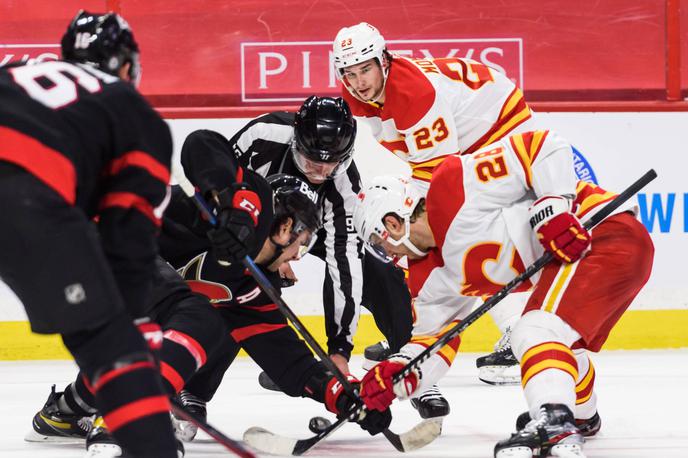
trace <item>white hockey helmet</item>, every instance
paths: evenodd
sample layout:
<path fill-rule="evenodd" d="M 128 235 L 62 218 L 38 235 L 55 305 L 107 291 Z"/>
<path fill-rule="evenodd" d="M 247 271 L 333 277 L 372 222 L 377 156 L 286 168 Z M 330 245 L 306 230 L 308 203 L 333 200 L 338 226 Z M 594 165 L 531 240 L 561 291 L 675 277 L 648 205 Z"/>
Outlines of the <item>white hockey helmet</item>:
<path fill-rule="evenodd" d="M 406 177 L 400 176 L 379 176 L 374 178 L 366 189 L 358 195 L 358 201 L 353 214 L 353 223 L 356 230 L 370 252 L 382 259 L 389 260 L 389 256 L 379 242 L 385 241 L 394 246 L 404 245 L 415 254 L 422 256 L 427 254 L 415 246 L 409 239 L 410 235 L 411 216 L 423 196 L 419 190 Z M 384 217 L 391 214 L 395 215 L 404 221 L 405 233 L 399 240 L 391 239 L 384 223 Z"/>
<path fill-rule="evenodd" d="M 333 45 L 333 51 L 334 65 L 337 71 L 339 78 L 343 80 L 344 68 L 375 58 L 382 67 L 383 65 L 386 48 L 385 40 L 376 27 L 364 22 L 362 22 L 354 26 L 342 28 L 336 35 Z M 388 72 L 384 72 L 386 78 Z"/>

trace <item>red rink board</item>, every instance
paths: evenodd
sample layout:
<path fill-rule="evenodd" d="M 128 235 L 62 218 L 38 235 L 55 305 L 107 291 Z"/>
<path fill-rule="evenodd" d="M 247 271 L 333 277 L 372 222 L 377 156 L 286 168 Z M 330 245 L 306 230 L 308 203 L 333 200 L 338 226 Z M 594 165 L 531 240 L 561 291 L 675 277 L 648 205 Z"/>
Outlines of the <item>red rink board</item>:
<path fill-rule="evenodd" d="M 160 106 L 231 106 L 292 105 L 310 93 L 335 94 L 339 90 L 329 62 L 329 44 L 340 27 L 366 20 L 377 26 L 389 42 L 390 49 L 420 57 L 469 56 L 502 70 L 524 88 L 530 100 L 640 100 L 663 99 L 665 91 L 665 0 L 599 0 L 484 1 L 479 3 L 453 0 L 406 0 L 401 8 L 394 2 L 347 1 L 339 2 L 205 0 L 199 3 L 177 0 L 115 1 L 133 28 L 142 48 L 143 78 L 141 90 Z M 35 0 L 28 2 L 9 0 L 0 4 L 0 61 L 26 57 L 52 58 L 65 25 L 79 7 L 104 11 L 107 1 Z M 680 0 L 683 44 L 688 42 L 688 0 Z M 681 69 L 683 86 L 688 86 L 688 59 L 682 51 Z"/>

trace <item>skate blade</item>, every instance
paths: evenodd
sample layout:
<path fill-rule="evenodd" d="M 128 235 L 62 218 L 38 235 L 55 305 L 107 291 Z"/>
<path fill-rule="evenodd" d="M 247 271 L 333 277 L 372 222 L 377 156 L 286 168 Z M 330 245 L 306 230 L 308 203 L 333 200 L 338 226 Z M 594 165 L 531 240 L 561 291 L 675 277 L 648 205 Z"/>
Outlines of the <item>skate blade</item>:
<path fill-rule="evenodd" d="M 557 444 L 551 448 L 549 456 L 559 458 L 586 458 L 584 452 L 583 454 L 582 447 L 578 444 Z"/>
<path fill-rule="evenodd" d="M 520 446 L 516 447 L 513 447 L 500 450 L 495 454 L 495 458 L 533 458 L 533 451 L 529 447 Z"/>
<path fill-rule="evenodd" d="M 504 366 L 485 366 L 480 368 L 478 378 L 485 383 L 496 386 L 507 385 L 519 385 L 521 381 L 520 372 L 520 367 L 518 366 L 510 366 L 505 368 Z M 505 372 L 514 372 L 513 367 L 517 368 L 518 372 L 515 374 Z"/>
<path fill-rule="evenodd" d="M 122 456 L 122 450 L 119 445 L 113 444 L 108 444 L 105 443 L 101 444 L 93 444 L 88 447 L 87 452 L 84 458 L 111 458 L 118 457 Z"/>
<path fill-rule="evenodd" d="M 36 430 L 32 430 L 24 436 L 24 440 L 28 442 L 45 442 L 57 444 L 77 444 L 84 443 L 85 438 L 74 437 L 70 436 L 57 436 L 41 434 L 35 431 Z"/>

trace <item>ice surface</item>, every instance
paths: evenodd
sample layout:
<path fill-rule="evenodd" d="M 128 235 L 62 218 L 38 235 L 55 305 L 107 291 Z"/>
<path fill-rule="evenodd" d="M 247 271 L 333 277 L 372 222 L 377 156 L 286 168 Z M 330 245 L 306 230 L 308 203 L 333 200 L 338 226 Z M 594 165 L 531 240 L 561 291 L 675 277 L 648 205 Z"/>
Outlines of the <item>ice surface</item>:
<path fill-rule="evenodd" d="M 618 457 L 688 458 L 688 349 L 660 351 L 626 351 L 604 352 L 592 356 L 597 370 L 596 388 L 603 425 L 600 434 L 587 442 L 585 449 L 589 458 Z M 425 448 L 407 455 L 413 457 L 490 458 L 496 441 L 508 436 L 518 415 L 526 407 L 519 387 L 496 387 L 485 385 L 477 379 L 474 361 L 478 354 L 460 354 L 448 375 L 439 386 L 451 404 L 452 412 L 445 420 L 442 436 Z M 316 415 L 332 418 L 319 404 L 307 399 L 296 399 L 262 389 L 256 382 L 260 369 L 249 358 L 241 358 L 230 368 L 216 397 L 209 405 L 209 422 L 230 436 L 239 439 L 249 426 L 261 426 L 277 433 L 303 439 L 312 435 L 307 428 L 309 419 Z M 37 361 L 33 362 L 0 362 L 0 458 L 37 457 L 83 457 L 83 445 L 28 444 L 22 439 L 31 427 L 32 415 L 41 408 L 54 382 L 60 391 L 76 374 L 74 363 L 61 361 Z M 313 457 L 383 457 L 400 456 L 382 436 L 371 437 L 352 423 L 337 431 L 307 455 Z M 231 456 L 226 450 L 201 433 L 199 439 L 186 445 L 187 457 Z M 402 432 L 413 426 L 420 418 L 407 401 L 393 405 L 394 419 L 391 430 Z M 351 366 L 358 375 L 362 375 L 360 358 L 355 356 Z"/>

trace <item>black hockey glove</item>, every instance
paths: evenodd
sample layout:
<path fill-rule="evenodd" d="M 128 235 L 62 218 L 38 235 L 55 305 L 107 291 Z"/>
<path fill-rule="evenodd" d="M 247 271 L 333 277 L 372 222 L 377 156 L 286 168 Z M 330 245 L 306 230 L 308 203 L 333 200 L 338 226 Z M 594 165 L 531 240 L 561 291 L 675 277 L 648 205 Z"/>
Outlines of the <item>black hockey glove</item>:
<path fill-rule="evenodd" d="M 327 409 L 335 414 L 339 417 L 352 409 L 356 401 L 348 396 L 345 392 L 341 384 L 333 376 L 327 385 L 325 396 L 325 404 Z M 391 411 L 389 408 L 382 412 L 374 410 L 372 411 L 366 411 L 362 418 L 360 417 L 354 420 L 366 431 L 371 435 L 376 435 L 388 428 L 391 423 L 392 417 Z M 355 389 L 359 390 L 360 382 L 353 375 L 346 376 Z"/>
<path fill-rule="evenodd" d="M 225 189 L 215 195 L 214 200 L 217 212 L 217 226 L 206 233 L 212 244 L 215 256 L 219 263 L 227 265 L 239 262 L 255 248 L 255 230 L 261 209 L 261 205 L 258 195 L 252 191 L 244 184 L 240 183 Z"/>

